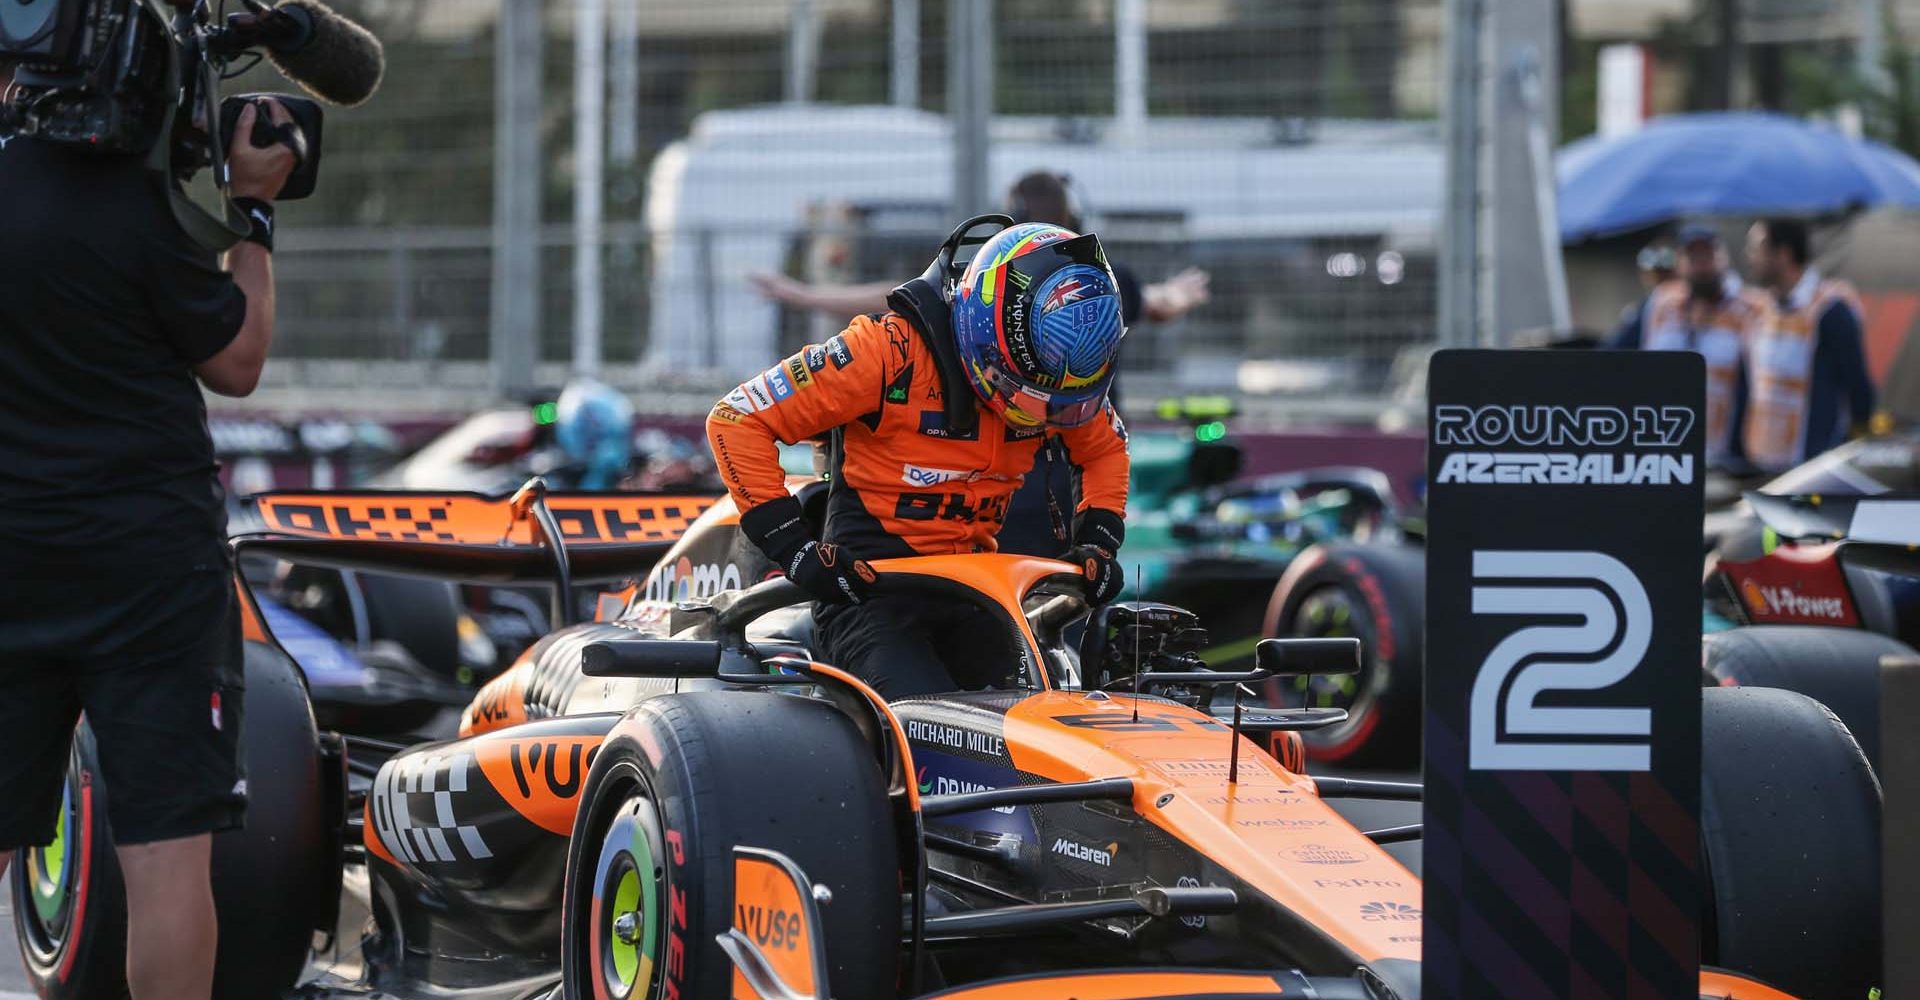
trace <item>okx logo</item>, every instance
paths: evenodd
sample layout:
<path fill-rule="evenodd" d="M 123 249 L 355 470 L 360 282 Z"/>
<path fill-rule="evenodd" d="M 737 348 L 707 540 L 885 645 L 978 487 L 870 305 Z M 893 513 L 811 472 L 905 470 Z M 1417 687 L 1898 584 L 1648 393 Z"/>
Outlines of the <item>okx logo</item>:
<path fill-rule="evenodd" d="M 1482 663 L 1473 682 L 1470 707 L 1470 770 L 1650 771 L 1651 708 L 1570 705 L 1566 693 L 1601 691 L 1627 679 L 1645 658 L 1652 630 L 1652 615 L 1646 590 L 1631 570 L 1614 557 L 1595 551 L 1477 551 L 1473 552 L 1472 612 L 1476 615 L 1524 616 L 1548 621 L 1522 627 L 1500 641 Z"/>

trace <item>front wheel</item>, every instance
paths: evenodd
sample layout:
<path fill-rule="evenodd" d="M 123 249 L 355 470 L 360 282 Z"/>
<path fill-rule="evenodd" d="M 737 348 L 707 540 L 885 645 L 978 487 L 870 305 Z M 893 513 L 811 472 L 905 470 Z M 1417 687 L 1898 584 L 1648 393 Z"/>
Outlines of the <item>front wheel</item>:
<path fill-rule="evenodd" d="M 902 910 L 894 830 L 882 776 L 869 747 L 847 717 L 827 703 L 787 695 L 720 691 L 666 696 L 643 702 L 612 731 L 593 762 L 569 847 L 563 919 L 563 983 L 566 1000 L 625 1000 L 728 995 L 734 968 L 715 938 L 734 925 L 733 847 L 752 846 L 785 853 L 826 893 L 821 912 L 832 992 L 836 1000 L 879 1000 L 896 994 Z"/>
<path fill-rule="evenodd" d="M 1369 766 L 1407 766 L 1419 760 L 1424 603 L 1424 550 L 1415 547 L 1337 543 L 1311 547 L 1295 560 L 1274 590 L 1264 631 L 1269 636 L 1359 638 L 1364 649 L 1361 671 L 1356 674 L 1290 678 L 1276 681 L 1278 703 L 1287 707 L 1339 707 L 1350 713 L 1346 723 L 1302 733 L 1309 756 L 1325 762 Z"/>

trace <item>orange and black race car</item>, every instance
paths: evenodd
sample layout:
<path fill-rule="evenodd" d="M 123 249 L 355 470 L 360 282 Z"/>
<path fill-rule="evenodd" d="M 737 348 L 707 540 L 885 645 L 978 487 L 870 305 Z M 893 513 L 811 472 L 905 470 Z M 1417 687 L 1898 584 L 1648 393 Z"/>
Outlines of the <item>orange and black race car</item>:
<path fill-rule="evenodd" d="M 306 562 L 568 587 L 645 572 L 644 582 L 604 602 L 600 621 L 560 627 L 478 694 L 454 740 L 405 748 L 349 743 L 344 781 L 311 780 L 324 755 L 253 770 L 250 781 L 312 790 L 272 801 L 314 828 L 294 837 L 279 819 L 218 848 L 222 913 L 248 912 L 257 925 L 246 949 L 223 947 L 221 996 L 254 999 L 294 984 L 315 928 L 333 931 L 332 899 L 285 883 L 285 872 L 326 871 L 321 891 L 346 883 L 370 910 L 351 976 L 321 975 L 299 996 L 536 1000 L 803 998 L 1417 998 L 1422 948 L 1422 882 L 1383 845 L 1418 839 L 1418 825 L 1362 831 L 1330 804 L 1339 797 L 1419 798 L 1419 785 L 1305 775 L 1299 732 L 1339 722 L 1342 710 L 1250 708 L 1235 692 L 1269 678 L 1355 670 L 1355 639 L 1267 640 L 1247 672 L 1210 672 L 1198 659 L 1205 637 L 1186 610 L 1138 602 L 1087 612 L 1073 567 L 1048 560 L 986 554 L 876 562 L 880 587 L 978 604 L 1000 623 L 971 650 L 1002 675 L 991 688 L 887 703 L 854 677 L 813 659 L 810 611 L 740 533 L 729 501 L 548 495 L 533 486 L 504 501 L 468 495 L 316 494 L 262 498 L 267 531 L 242 546 Z M 1877 897 L 1860 859 L 1877 856 L 1878 789 L 1856 747 L 1815 703 L 1783 691 L 1707 691 L 1705 866 L 1714 881 L 1704 955 L 1739 971 L 1702 974 L 1701 997 L 1845 996 L 1878 974 L 1878 952 L 1811 953 L 1805 928 L 1877 926 Z M 63 846 L 14 867 L 24 947 L 48 996 L 100 997 L 111 984 L 115 893 L 83 746 Z M 311 720 L 257 732 L 250 699 L 276 675 L 262 667 L 249 687 L 249 741 L 313 740 Z M 797 489 L 809 512 L 823 509 L 825 483 Z"/>

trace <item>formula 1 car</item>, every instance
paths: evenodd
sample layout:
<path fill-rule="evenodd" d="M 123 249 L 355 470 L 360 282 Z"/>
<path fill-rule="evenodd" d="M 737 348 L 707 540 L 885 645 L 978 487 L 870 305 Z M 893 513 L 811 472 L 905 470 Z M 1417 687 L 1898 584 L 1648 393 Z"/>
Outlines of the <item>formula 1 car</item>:
<path fill-rule="evenodd" d="M 1135 602 L 1094 610 L 1077 646 L 1063 632 L 1090 614 L 1072 565 L 998 554 L 879 561 L 877 588 L 977 603 L 1003 625 L 971 651 L 1003 676 L 987 689 L 886 702 L 855 677 L 813 658 L 810 607 L 741 536 L 730 501 L 703 511 L 648 499 L 545 496 L 531 488 L 506 501 L 450 494 L 264 497 L 268 532 L 241 545 L 308 562 L 565 586 L 659 563 L 606 621 L 561 627 L 480 692 L 454 740 L 401 749 L 349 744 L 344 790 L 309 781 L 297 799 L 314 826 L 264 859 L 221 844 L 223 916 L 249 864 L 286 872 L 364 870 L 371 919 L 360 944 L 364 974 L 307 983 L 303 997 L 617 1000 L 698 997 L 968 998 L 1309 996 L 1379 1000 L 1419 996 L 1421 882 L 1382 845 L 1419 837 L 1417 826 L 1361 832 L 1328 803 L 1343 796 L 1418 798 L 1418 785 L 1306 776 L 1297 733 L 1340 721 L 1341 709 L 1244 710 L 1230 692 L 1273 678 L 1355 670 L 1354 640 L 1267 641 L 1247 671 L 1207 670 L 1194 616 L 1171 606 Z M 1751 1000 L 1799 995 L 1862 995 L 1878 971 L 1878 785 L 1850 739 L 1814 702 L 1782 691 L 1707 691 L 1703 852 L 1716 910 L 1703 945 L 1707 960 L 1746 972 L 1703 974 L 1702 996 Z M 110 923 L 111 897 L 85 888 L 110 862 L 100 840 L 68 837 L 64 852 L 34 851 L 14 875 L 24 945 L 50 997 L 105 996 L 59 984 L 108 980 L 120 957 L 85 936 Z M 244 974 L 292 985 L 295 933 L 331 927 L 324 903 L 270 883 L 271 904 L 253 903 L 283 938 L 223 952 L 222 998 L 269 996 L 229 989 Z M 437 509 L 435 534 L 392 530 Z M 807 511 L 823 511 L 826 483 L 799 490 Z M 314 737 L 279 718 L 278 743 Z M 255 769 L 253 782 L 291 789 L 297 782 Z"/>

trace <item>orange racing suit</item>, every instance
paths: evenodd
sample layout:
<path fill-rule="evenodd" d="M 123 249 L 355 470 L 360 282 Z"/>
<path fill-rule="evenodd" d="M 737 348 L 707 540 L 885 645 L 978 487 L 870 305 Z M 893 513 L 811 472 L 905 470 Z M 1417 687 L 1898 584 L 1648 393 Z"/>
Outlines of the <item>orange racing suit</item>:
<path fill-rule="evenodd" d="M 1109 404 L 1102 417 L 1070 430 L 1014 429 L 974 402 L 978 426 L 958 433 L 949 426 L 942 376 L 933 353 L 910 322 L 896 312 L 856 318 L 846 330 L 823 345 L 812 345 L 739 386 L 714 406 L 707 420 L 708 436 L 720 474 L 742 513 L 788 494 L 775 442 L 799 443 L 840 428 L 842 434 L 824 539 L 862 559 L 994 551 L 1010 498 L 1030 469 L 1048 432 L 1058 436 L 1082 475 L 1080 509 L 1100 508 L 1124 517 L 1129 474 L 1124 425 Z"/>

